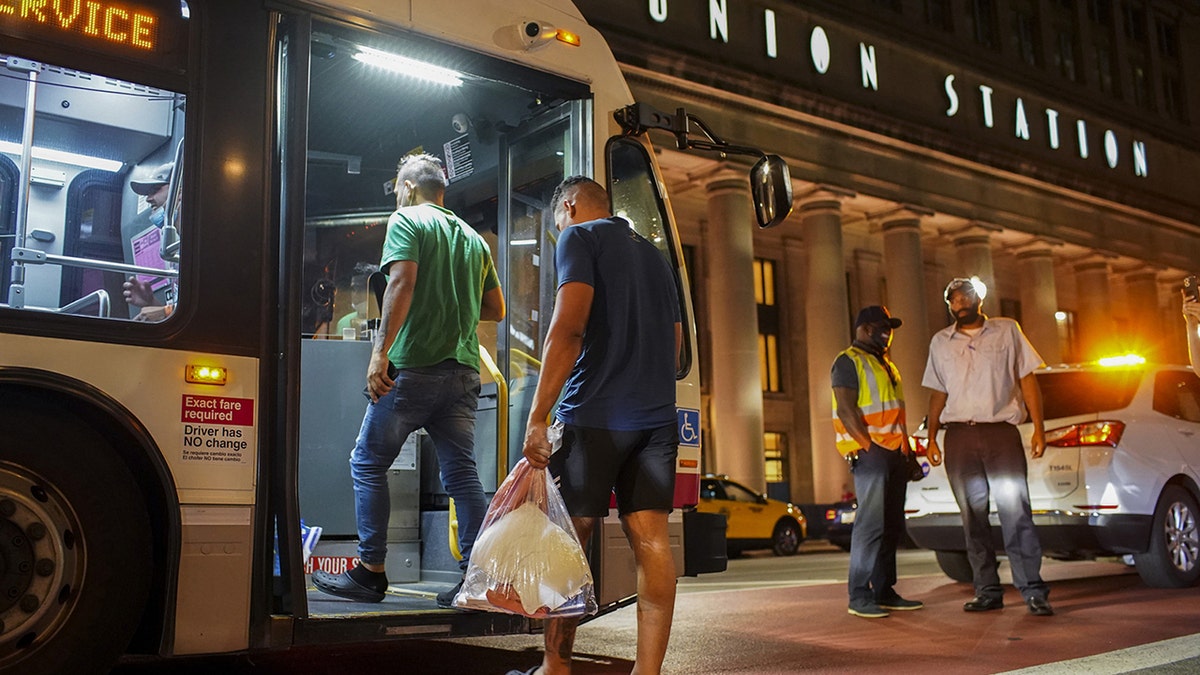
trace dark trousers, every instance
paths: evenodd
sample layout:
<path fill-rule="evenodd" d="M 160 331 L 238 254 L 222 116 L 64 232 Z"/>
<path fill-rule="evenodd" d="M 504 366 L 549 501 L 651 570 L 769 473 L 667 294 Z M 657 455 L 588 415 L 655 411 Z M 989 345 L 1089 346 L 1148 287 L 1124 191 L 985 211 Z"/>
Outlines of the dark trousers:
<path fill-rule="evenodd" d="M 850 601 L 884 602 L 896 596 L 893 587 L 897 580 L 896 561 L 897 546 L 904 531 L 904 503 L 907 483 L 906 464 L 903 453 L 872 444 L 870 449 L 859 451 L 857 464 L 853 469 L 854 484 L 858 504 L 852 533 L 848 579 Z"/>
<path fill-rule="evenodd" d="M 946 472 L 961 513 L 968 556 L 973 570 L 975 590 L 978 596 L 1001 597 L 1003 593 L 1000 583 L 989 518 L 989 498 L 994 499 L 1002 530 L 1004 549 L 1010 564 L 1014 584 L 1024 599 L 1048 597 L 1048 588 L 1040 575 L 1042 551 L 1032 520 L 1027 479 L 1027 463 L 1019 431 L 1011 423 L 976 424 L 947 424 L 944 443 Z"/>

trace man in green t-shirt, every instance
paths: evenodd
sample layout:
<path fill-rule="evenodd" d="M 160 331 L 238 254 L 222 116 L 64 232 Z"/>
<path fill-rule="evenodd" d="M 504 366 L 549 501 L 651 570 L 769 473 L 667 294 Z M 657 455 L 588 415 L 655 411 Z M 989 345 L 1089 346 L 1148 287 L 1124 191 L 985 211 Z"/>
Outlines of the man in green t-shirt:
<path fill-rule="evenodd" d="M 316 571 L 313 575 L 314 586 L 326 593 L 363 602 L 380 602 L 385 596 L 387 581 L 384 567 L 389 510 L 387 473 L 407 436 L 423 426 L 435 444 L 444 488 L 456 503 L 462 571 L 466 569 L 470 553 L 487 507 L 473 452 L 475 418 L 480 387 L 477 327 L 480 320 L 499 321 L 504 317 L 505 304 L 488 246 L 478 233 L 443 205 L 446 182 L 440 159 L 424 154 L 405 157 L 400 163 L 396 186 L 398 210 L 390 217 L 380 267 L 389 276 L 381 305 L 381 328 L 376 337 L 367 374 L 368 407 L 350 460 L 356 498 L 356 516 L 359 538 L 359 566 L 337 575 Z M 458 587 L 437 595 L 438 606 L 449 608 Z"/>

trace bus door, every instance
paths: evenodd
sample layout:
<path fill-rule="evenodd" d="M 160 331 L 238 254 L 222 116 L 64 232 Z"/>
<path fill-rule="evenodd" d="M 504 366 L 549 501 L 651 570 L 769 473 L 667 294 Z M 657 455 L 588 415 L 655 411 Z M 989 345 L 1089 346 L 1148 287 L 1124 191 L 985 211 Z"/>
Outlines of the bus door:
<path fill-rule="evenodd" d="M 460 576 L 451 502 L 441 486 L 434 444 L 421 429 L 407 439 L 389 470 L 388 595 L 381 604 L 352 603 L 316 592 L 308 575 L 315 569 L 338 573 L 356 564 L 358 537 L 349 460 L 368 402 L 364 392 L 366 370 L 380 312 L 370 280 L 378 270 L 389 219 L 396 208 L 395 181 L 398 160 L 411 153 L 429 153 L 444 160 L 448 181 L 444 205 L 483 236 L 497 266 L 508 307 L 508 321 L 479 325 L 480 343 L 496 366 L 496 376 L 484 363 L 474 449 L 485 493 L 491 495 L 515 458 L 505 447 L 519 450 L 553 291 L 545 276 L 552 275 L 553 229 L 549 195 L 566 174 L 582 172 L 588 164 L 588 87 L 410 34 L 383 34 L 320 19 L 302 19 L 284 31 L 281 41 L 281 139 L 284 257 L 292 279 L 280 304 L 292 307 L 296 323 L 284 349 L 299 354 L 299 405 L 287 418 L 296 424 L 297 451 L 294 486 L 291 505 L 276 504 L 280 527 L 306 533 L 311 552 L 297 536 L 282 545 L 280 576 L 304 581 L 305 591 L 290 592 L 293 612 L 317 618 L 393 615 L 392 622 L 431 623 L 422 613 L 442 613 L 438 624 L 482 619 L 436 609 L 435 595 L 457 582 Z M 508 620 L 490 613 L 487 621 Z"/>
<path fill-rule="evenodd" d="M 500 193 L 508 197 L 501 204 L 500 223 L 504 224 L 499 241 L 504 259 L 501 265 L 508 309 L 498 343 L 500 368 L 507 379 L 509 389 L 507 461 L 502 473 L 506 473 L 520 460 L 526 423 L 541 367 L 540 360 L 557 290 L 554 260 L 558 234 L 554 221 L 552 195 L 559 183 L 567 176 L 584 173 L 592 162 L 589 144 L 590 101 L 573 101 L 550 110 L 509 135 L 504 143 Z"/>

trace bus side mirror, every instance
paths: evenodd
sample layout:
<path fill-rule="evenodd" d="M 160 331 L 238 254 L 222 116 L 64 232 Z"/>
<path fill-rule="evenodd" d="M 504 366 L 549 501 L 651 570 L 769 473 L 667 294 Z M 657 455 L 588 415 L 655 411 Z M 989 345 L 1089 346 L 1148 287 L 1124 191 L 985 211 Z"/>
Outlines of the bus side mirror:
<path fill-rule="evenodd" d="M 784 221 L 792 211 L 792 191 L 789 168 L 784 160 L 777 155 L 764 155 L 751 169 L 751 187 L 759 228 L 770 228 Z"/>

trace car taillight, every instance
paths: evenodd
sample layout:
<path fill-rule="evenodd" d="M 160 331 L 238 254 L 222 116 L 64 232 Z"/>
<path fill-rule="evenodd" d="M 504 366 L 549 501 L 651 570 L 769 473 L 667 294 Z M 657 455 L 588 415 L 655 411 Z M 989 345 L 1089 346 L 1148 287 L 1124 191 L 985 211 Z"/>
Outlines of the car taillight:
<path fill-rule="evenodd" d="M 914 452 L 919 456 L 924 456 L 927 454 L 928 444 L 928 438 L 911 437 Z"/>
<path fill-rule="evenodd" d="M 1125 428 L 1125 423 L 1118 421 L 1105 420 L 1093 422 L 1081 423 L 1058 428 L 1046 432 L 1046 442 L 1048 446 L 1060 447 L 1106 446 L 1115 447 L 1119 444 Z"/>
<path fill-rule="evenodd" d="M 837 513 L 836 509 L 830 508 L 825 513 L 825 521 L 832 521 L 836 519 Z"/>

